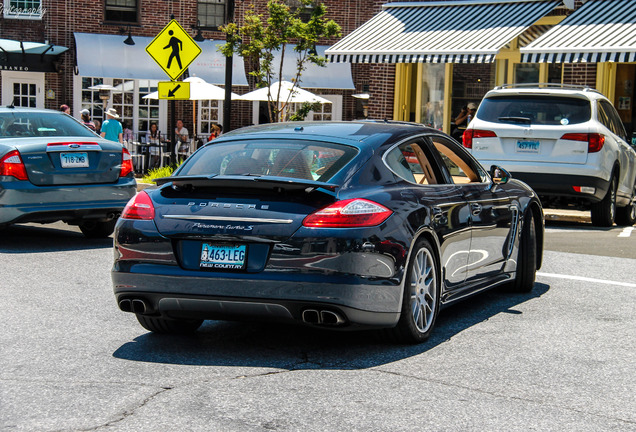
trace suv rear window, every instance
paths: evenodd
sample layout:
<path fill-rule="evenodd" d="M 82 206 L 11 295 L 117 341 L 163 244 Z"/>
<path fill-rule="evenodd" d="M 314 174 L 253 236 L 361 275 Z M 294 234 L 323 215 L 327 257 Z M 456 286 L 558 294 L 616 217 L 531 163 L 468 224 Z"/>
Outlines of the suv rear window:
<path fill-rule="evenodd" d="M 591 117 L 590 100 L 570 97 L 551 96 L 539 95 L 535 96 L 529 95 L 509 95 L 484 98 L 475 117 L 485 121 L 501 123 L 537 124 L 542 125 L 565 125 L 583 123 L 589 121 Z"/>
<path fill-rule="evenodd" d="M 328 181 L 357 154 L 357 150 L 352 147 L 331 143 L 311 142 L 292 140 L 255 140 L 249 141 L 219 142 L 208 145 L 195 153 L 183 164 L 176 175 L 181 176 L 221 174 L 222 175 L 243 175 L 287 177 L 308 180 Z"/>

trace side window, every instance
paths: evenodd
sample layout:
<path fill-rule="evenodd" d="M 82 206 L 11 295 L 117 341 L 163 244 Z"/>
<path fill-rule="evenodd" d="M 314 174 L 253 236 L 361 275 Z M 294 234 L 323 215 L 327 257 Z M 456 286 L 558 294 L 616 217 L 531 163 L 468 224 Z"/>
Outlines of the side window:
<path fill-rule="evenodd" d="M 386 154 L 384 160 L 388 167 L 398 176 L 410 182 L 420 184 L 437 184 L 441 176 L 437 169 L 436 170 L 430 160 L 430 153 L 427 157 L 426 151 L 426 147 L 422 141 L 418 140 L 413 142 L 403 144 L 394 148 Z"/>
<path fill-rule="evenodd" d="M 437 150 L 440 159 L 453 183 L 457 184 L 474 183 L 487 182 L 487 177 L 482 167 L 463 153 L 462 149 L 450 141 L 442 137 L 434 136 L 431 139 L 435 150 Z"/>
<path fill-rule="evenodd" d="M 621 137 L 622 139 L 627 140 L 627 135 L 620 117 L 613 106 L 609 102 L 602 100 L 601 103 L 605 112 L 609 118 L 613 126 L 611 130 L 617 135 Z"/>
<path fill-rule="evenodd" d="M 598 109 L 598 113 L 599 121 L 606 127 L 611 131 L 615 133 L 614 128 L 611 123 L 610 118 L 603 103 L 605 101 L 598 101 L 597 105 Z"/>

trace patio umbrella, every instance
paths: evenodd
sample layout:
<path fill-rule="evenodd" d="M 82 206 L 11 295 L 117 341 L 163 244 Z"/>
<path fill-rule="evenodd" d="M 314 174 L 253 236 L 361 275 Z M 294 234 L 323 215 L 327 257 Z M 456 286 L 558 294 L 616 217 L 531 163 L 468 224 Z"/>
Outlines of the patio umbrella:
<path fill-rule="evenodd" d="M 280 102 L 301 103 L 305 102 L 312 103 L 316 103 L 317 102 L 322 104 L 331 103 L 328 99 L 323 98 L 299 87 L 288 81 L 274 82 L 270 87 L 261 88 L 245 94 L 239 97 L 239 99 L 253 101 L 275 101 L 280 87 Z"/>

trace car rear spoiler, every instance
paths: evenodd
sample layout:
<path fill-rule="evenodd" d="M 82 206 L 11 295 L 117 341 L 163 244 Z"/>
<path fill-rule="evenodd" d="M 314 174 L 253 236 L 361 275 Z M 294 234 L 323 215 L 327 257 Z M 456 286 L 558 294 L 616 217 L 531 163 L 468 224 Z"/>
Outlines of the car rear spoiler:
<path fill-rule="evenodd" d="M 185 188 L 210 187 L 231 188 L 245 188 L 267 190 L 278 188 L 284 189 L 290 191 L 294 191 L 304 190 L 308 192 L 315 190 L 320 190 L 331 195 L 335 195 L 335 191 L 340 186 L 336 184 L 303 179 L 291 179 L 287 177 L 265 176 L 227 175 L 218 175 L 215 174 L 207 176 L 185 176 L 167 177 L 155 179 L 155 183 L 159 186 L 169 183 L 176 189 Z"/>

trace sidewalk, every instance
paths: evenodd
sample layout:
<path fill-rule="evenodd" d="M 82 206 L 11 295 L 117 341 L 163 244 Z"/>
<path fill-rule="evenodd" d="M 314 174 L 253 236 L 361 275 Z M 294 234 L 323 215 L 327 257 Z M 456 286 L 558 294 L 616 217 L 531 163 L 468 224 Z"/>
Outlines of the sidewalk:
<path fill-rule="evenodd" d="M 565 221 L 569 222 L 590 223 L 591 219 L 590 212 L 588 211 L 569 210 L 551 209 L 544 209 L 544 217 L 546 221 Z"/>

